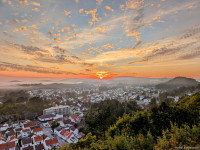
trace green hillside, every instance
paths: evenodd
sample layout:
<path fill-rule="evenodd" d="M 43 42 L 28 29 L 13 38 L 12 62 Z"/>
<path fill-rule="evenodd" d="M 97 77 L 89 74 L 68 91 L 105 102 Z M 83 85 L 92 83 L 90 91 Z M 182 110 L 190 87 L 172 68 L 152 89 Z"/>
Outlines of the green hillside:
<path fill-rule="evenodd" d="M 138 111 L 135 113 L 124 114 L 123 116 L 118 118 L 116 122 L 113 125 L 109 126 L 105 133 L 102 133 L 102 136 L 96 136 L 96 134 L 88 133 L 85 138 L 80 140 L 77 144 L 71 144 L 68 146 L 59 149 L 63 150 L 80 149 L 105 150 L 132 150 L 134 149 L 139 150 L 164 149 L 162 150 L 171 149 L 175 149 L 175 147 L 200 147 L 200 122 L 199 118 L 200 114 L 200 92 L 199 92 L 191 96 L 185 97 L 176 104 L 172 106 L 173 105 L 168 105 L 164 102 L 162 102 L 158 105 L 154 106 L 150 109 L 145 111 L 145 110 Z M 94 130 L 96 130 L 98 124 L 95 124 Z M 98 128 L 102 128 L 100 123 Z M 104 120 L 102 118 L 102 123 Z"/>

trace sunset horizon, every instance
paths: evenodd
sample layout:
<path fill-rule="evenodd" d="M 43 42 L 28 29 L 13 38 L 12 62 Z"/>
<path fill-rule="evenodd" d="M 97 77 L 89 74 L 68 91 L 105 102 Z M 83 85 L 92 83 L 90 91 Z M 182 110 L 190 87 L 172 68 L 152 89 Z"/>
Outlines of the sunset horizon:
<path fill-rule="evenodd" d="M 1 80 L 9 76 L 15 78 L 82 78 L 101 79 L 113 78 L 120 76 L 128 76 L 158 78 L 173 78 L 179 76 L 200 79 L 200 41 L 200 23 L 199 16 L 200 0 L 180 0 L 176 1 L 168 0 L 158 0 L 154 1 L 138 0 L 115 1 L 99 0 L 94 1 L 88 0 L 85 1 L 81 0 L 57 1 L 49 0 L 48 1 L 38 0 L 33 1 L 29 0 L 0 0 L 0 7 L 0 74 Z"/>

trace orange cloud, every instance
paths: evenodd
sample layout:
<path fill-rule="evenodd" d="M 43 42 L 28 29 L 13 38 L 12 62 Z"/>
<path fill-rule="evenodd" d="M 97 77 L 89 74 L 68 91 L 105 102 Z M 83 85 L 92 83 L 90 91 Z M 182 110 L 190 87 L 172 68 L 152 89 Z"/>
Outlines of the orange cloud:
<path fill-rule="evenodd" d="M 19 20 L 17 19 L 12 20 L 16 23 L 19 23 Z"/>
<path fill-rule="evenodd" d="M 21 32 L 22 31 L 27 30 L 27 27 L 25 26 L 21 26 L 23 27 L 20 27 Z"/>
<path fill-rule="evenodd" d="M 40 3 L 35 2 L 31 2 L 32 5 L 40 7 Z"/>
<path fill-rule="evenodd" d="M 21 21 L 24 23 L 27 23 L 28 21 L 29 20 L 25 19 Z"/>
<path fill-rule="evenodd" d="M 14 32 L 18 32 L 19 30 L 20 29 L 16 28 L 12 31 Z"/>
<path fill-rule="evenodd" d="M 86 15 L 87 15 L 91 14 L 92 18 L 91 22 L 90 20 L 89 23 L 90 25 L 94 25 L 93 24 L 96 20 L 98 23 L 99 19 L 95 16 L 97 16 L 97 9 L 92 9 L 94 10 L 85 11 Z"/>
<path fill-rule="evenodd" d="M 34 30 L 31 31 L 32 34 L 36 34 L 38 32 Z"/>
<path fill-rule="evenodd" d="M 114 12 L 114 8 L 113 10 L 110 6 L 105 6 L 106 9 L 110 11 Z"/>
<path fill-rule="evenodd" d="M 72 28 L 68 27 L 65 27 L 61 29 L 62 32 L 67 31 L 68 31 Z"/>
<path fill-rule="evenodd" d="M 71 11 L 64 10 L 64 15 L 67 16 L 71 14 Z"/>
<path fill-rule="evenodd" d="M 39 8 L 33 8 L 32 10 L 36 12 L 40 11 L 39 10 Z"/>
<path fill-rule="evenodd" d="M 85 10 L 82 8 L 80 10 L 79 8 L 79 13 L 81 13 Z"/>
<path fill-rule="evenodd" d="M 101 27 L 96 27 L 96 30 L 100 31 L 98 32 L 104 33 L 105 29 Z"/>

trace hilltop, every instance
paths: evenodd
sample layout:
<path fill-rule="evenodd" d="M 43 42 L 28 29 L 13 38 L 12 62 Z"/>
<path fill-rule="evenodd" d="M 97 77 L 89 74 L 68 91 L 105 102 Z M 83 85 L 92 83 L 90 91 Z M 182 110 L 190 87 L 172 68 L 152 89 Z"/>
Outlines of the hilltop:
<path fill-rule="evenodd" d="M 176 77 L 166 82 L 158 84 L 156 87 L 156 88 L 163 89 L 172 89 L 181 87 L 185 86 L 186 87 L 192 86 L 196 86 L 200 83 L 195 80 L 195 79 L 183 77 Z"/>

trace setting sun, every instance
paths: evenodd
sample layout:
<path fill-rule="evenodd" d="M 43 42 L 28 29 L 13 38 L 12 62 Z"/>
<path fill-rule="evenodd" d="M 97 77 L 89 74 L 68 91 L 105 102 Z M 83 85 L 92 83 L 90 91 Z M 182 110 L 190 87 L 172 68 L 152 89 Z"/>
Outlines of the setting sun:
<path fill-rule="evenodd" d="M 109 75 L 109 73 L 104 71 L 99 71 L 101 72 L 97 72 L 96 74 L 99 79 L 101 79 L 101 80 Z"/>

